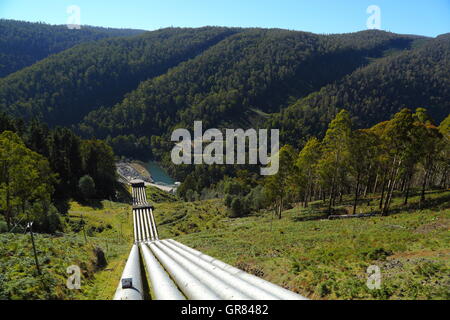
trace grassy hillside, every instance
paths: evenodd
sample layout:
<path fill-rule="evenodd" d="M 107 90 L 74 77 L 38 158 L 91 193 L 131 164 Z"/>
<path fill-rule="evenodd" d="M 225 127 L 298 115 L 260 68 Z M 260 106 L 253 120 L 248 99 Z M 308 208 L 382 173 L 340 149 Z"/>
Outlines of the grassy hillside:
<path fill-rule="evenodd" d="M 450 191 L 429 194 L 430 199 L 429 208 L 422 211 L 417 210 L 418 197 L 413 197 L 408 209 L 400 209 L 401 199 L 395 198 L 392 216 L 342 220 L 320 220 L 321 203 L 314 203 L 310 209 L 295 208 L 284 212 L 281 220 L 273 219 L 271 211 L 240 219 L 227 219 L 220 200 L 191 203 L 161 203 L 155 212 L 161 236 L 170 237 L 212 256 L 313 299 L 446 299 L 450 297 L 448 272 L 450 265 L 449 261 Z M 366 285 L 367 277 L 366 270 L 371 264 L 381 267 L 382 283 L 380 290 L 369 290 Z M 373 200 L 372 205 L 362 209 L 364 213 L 376 207 Z"/>
<path fill-rule="evenodd" d="M 96 204 L 96 208 L 85 206 L 72 202 L 69 214 L 65 219 L 65 233 L 58 236 L 42 235 L 35 235 L 38 257 L 42 270 L 42 276 L 38 276 L 36 271 L 29 234 L 12 234 L 8 233 L 0 234 L 0 240 L 2 244 L 0 248 L 0 299 L 25 299 L 29 300 L 42 299 L 112 299 L 126 261 L 132 241 L 132 225 L 131 206 L 124 204 L 105 201 Z M 81 290 L 69 290 L 66 286 L 68 275 L 65 269 L 72 265 L 77 265 L 82 269 Z M 101 260 L 94 250 L 103 252 L 107 264 L 103 265 Z"/>
<path fill-rule="evenodd" d="M 161 190 L 150 187 L 147 192 L 155 207 L 155 217 L 161 238 L 172 238 L 237 267 L 313 299 L 449 299 L 450 240 L 448 231 L 450 226 L 450 191 L 429 192 L 427 209 L 417 210 L 418 196 L 412 197 L 409 207 L 401 209 L 401 198 L 395 198 L 391 216 L 359 219 L 327 220 L 321 218 L 322 202 L 312 203 L 309 209 L 297 207 L 284 211 L 282 220 L 275 219 L 269 211 L 238 219 L 230 219 L 221 199 L 185 203 L 171 196 L 165 196 Z M 127 258 L 132 240 L 132 224 L 131 209 L 129 205 L 105 201 L 88 207 L 74 202 L 65 221 L 66 228 L 64 236 L 35 235 L 39 259 L 43 272 L 42 276 L 37 276 L 28 234 L 0 234 L 0 239 L 4 245 L 0 246 L 0 299 L 112 299 Z M 71 265 L 78 265 L 82 270 L 81 290 L 70 290 L 66 288 L 67 275 L 66 268 Z M 382 284 L 380 290 L 369 290 L 366 285 L 367 277 L 366 270 L 369 265 L 379 265 L 382 275 Z M 360 206 L 363 213 L 376 211 L 376 195 L 371 195 L 372 200 L 369 205 Z M 102 266 L 93 248 L 100 248 L 105 256 L 107 264 Z M 352 205 L 345 198 L 340 208 L 342 213 Z"/>

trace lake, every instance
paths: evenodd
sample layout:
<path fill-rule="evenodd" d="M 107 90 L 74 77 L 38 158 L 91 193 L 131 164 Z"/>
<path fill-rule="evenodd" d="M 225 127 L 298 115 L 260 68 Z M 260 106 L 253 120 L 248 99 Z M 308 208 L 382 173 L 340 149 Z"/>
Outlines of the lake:
<path fill-rule="evenodd" d="M 150 161 L 146 163 L 146 167 L 149 172 L 150 172 L 151 176 L 154 181 L 155 184 L 165 185 L 170 186 L 174 186 L 175 182 L 167 173 L 157 162 L 153 161 Z"/>

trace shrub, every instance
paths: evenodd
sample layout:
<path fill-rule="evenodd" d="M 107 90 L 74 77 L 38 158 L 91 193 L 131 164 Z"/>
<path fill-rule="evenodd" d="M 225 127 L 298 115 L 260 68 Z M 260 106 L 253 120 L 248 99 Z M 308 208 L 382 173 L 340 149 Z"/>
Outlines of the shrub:
<path fill-rule="evenodd" d="M 86 175 L 80 178 L 78 186 L 81 193 L 85 199 L 89 199 L 93 197 L 96 193 L 95 184 L 94 180 L 88 175 Z"/>

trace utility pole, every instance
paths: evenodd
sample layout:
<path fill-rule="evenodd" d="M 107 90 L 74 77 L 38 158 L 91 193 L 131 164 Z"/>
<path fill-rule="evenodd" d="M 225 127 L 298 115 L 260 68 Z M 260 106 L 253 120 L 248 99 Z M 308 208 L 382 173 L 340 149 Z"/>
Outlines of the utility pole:
<path fill-rule="evenodd" d="M 27 212 L 28 223 L 28 227 L 29 227 L 32 244 L 34 254 L 35 262 L 38 274 L 41 275 L 42 275 L 38 260 L 36 247 L 33 234 L 32 229 L 33 222 L 31 221 L 29 216 L 29 212 Z"/>

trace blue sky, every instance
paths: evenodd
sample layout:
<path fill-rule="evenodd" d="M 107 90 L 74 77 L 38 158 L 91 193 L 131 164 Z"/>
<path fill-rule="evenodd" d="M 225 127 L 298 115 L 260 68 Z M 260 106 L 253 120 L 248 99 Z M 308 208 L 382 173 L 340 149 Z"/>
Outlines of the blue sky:
<path fill-rule="evenodd" d="M 366 22 L 369 16 L 366 11 L 370 5 L 377 5 L 381 10 L 381 29 L 399 33 L 416 34 L 432 36 L 450 32 L 450 0 L 280 0 L 136 0 L 0 0 L 0 18 L 45 22 L 53 24 L 65 24 L 69 16 L 66 11 L 68 6 L 77 5 L 81 11 L 81 24 L 109 27 L 118 27 L 151 30 L 172 26 L 189 27 L 198 27 L 208 25 L 249 27 L 272 27 L 324 33 L 335 33 L 352 32 L 367 29 Z"/>

